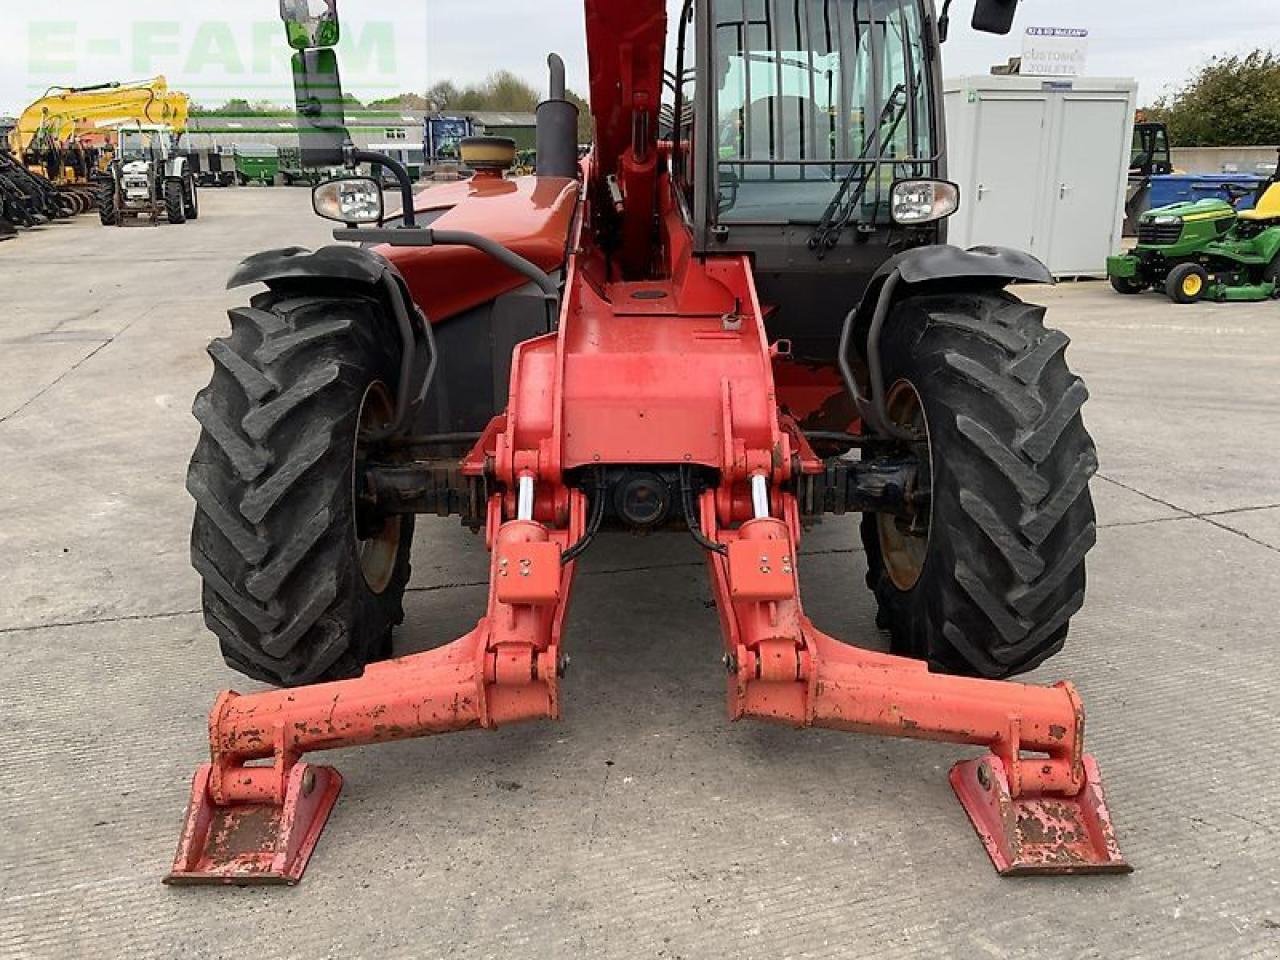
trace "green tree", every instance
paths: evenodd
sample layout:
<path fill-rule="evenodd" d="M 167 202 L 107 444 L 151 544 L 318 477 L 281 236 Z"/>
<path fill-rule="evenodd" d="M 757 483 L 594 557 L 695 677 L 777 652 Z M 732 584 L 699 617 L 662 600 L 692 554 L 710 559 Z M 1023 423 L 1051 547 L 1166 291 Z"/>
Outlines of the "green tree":
<path fill-rule="evenodd" d="M 428 101 L 422 94 L 406 92 L 393 97 L 370 101 L 366 106 L 371 110 L 416 110 L 423 111 L 428 109 Z"/>
<path fill-rule="evenodd" d="M 1280 144 L 1280 53 L 1259 49 L 1247 55 L 1214 57 L 1196 69 L 1185 86 L 1170 96 L 1162 97 L 1147 113 L 1150 120 L 1163 121 L 1168 125 L 1172 144 L 1176 146 L 1228 146 Z"/>
<path fill-rule="evenodd" d="M 575 104 L 579 109 L 577 138 L 579 144 L 591 142 L 593 134 L 593 123 L 589 103 L 583 98 L 571 90 L 566 90 L 566 99 Z"/>
<path fill-rule="evenodd" d="M 454 105 L 460 95 L 460 91 L 452 81 L 446 80 L 435 84 L 426 91 L 424 97 L 428 105 L 434 104 L 437 111 L 446 112 Z"/>
<path fill-rule="evenodd" d="M 268 101 L 251 102 L 242 98 L 232 98 L 218 107 L 210 107 L 193 104 L 190 111 L 193 116 L 226 117 L 292 117 L 296 109 L 291 105 L 276 104 Z M 348 95 L 344 99 L 345 106 L 349 109 L 361 109 L 362 105 L 355 98 Z"/>
<path fill-rule="evenodd" d="M 425 97 L 428 103 L 435 103 L 439 111 L 449 114 L 465 114 L 479 112 L 532 113 L 544 95 L 536 87 L 510 72 L 503 70 L 491 74 L 480 84 L 470 84 L 460 88 L 448 80 L 437 83 L 427 90 Z M 566 98 L 579 107 L 578 142 L 589 142 L 592 135 L 592 122 L 588 102 L 572 91 L 566 91 Z"/>
<path fill-rule="evenodd" d="M 449 105 L 449 112 L 500 111 L 513 112 L 532 112 L 541 98 L 537 90 L 531 85 L 509 71 L 503 70 L 490 74 L 480 85 L 469 85 L 459 91 L 455 101 Z"/>

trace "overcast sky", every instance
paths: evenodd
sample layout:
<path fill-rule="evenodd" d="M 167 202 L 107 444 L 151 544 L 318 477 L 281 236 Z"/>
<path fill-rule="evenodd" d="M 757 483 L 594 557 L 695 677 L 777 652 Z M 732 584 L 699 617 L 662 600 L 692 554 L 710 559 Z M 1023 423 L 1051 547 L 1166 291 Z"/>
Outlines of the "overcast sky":
<path fill-rule="evenodd" d="M 171 87 L 187 91 L 199 102 L 215 105 L 233 96 L 289 102 L 287 56 L 275 0 L 213 0 L 183 4 L 165 0 L 62 0 L 43 11 L 36 3 L 4 0 L 6 42 L 0 46 L 0 113 L 15 113 L 52 84 L 85 84 L 164 73 Z M 497 68 L 509 69 L 543 87 L 547 51 L 561 52 L 568 66 L 570 85 L 585 93 L 586 63 L 581 0 L 341 0 L 343 40 L 339 50 L 346 89 L 363 100 L 410 90 L 420 91 L 437 80 L 475 81 Z M 1245 51 L 1270 43 L 1280 50 L 1280 0 L 1234 0 L 1218 5 L 1202 0 L 1022 0 L 1014 34 L 1007 38 L 975 34 L 966 26 L 971 0 L 955 0 L 952 35 L 944 50 L 944 72 L 949 75 L 978 72 L 1019 53 L 1023 26 L 1087 27 L 1089 34 L 1088 74 L 1095 76 L 1131 76 L 1140 80 L 1140 102 L 1146 103 L 1183 79 L 1192 68 L 1213 54 Z"/>

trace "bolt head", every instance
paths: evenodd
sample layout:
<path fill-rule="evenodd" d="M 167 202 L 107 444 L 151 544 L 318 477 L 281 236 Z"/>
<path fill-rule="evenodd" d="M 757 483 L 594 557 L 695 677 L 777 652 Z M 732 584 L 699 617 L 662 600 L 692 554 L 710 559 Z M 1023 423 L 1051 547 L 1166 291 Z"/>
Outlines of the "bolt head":
<path fill-rule="evenodd" d="M 302 778 L 301 791 L 303 797 L 307 797 L 313 792 L 315 785 L 315 775 L 314 770 L 309 767 L 305 771 Z"/>

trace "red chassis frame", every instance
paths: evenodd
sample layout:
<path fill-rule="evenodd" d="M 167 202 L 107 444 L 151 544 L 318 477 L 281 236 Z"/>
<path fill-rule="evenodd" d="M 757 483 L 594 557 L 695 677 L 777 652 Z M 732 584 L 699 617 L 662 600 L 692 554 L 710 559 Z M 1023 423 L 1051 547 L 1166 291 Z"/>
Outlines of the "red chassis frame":
<path fill-rule="evenodd" d="M 500 490 L 488 503 L 486 538 L 492 554 L 487 609 L 472 632 L 440 648 L 370 666 L 361 678 L 243 696 L 224 691 L 209 719 L 211 758 L 197 773 L 178 854 L 166 882 L 289 883 L 299 880 L 341 786 L 336 770 L 301 762 L 304 752 L 559 716 L 561 635 L 576 564 L 561 557 L 586 526 L 586 496 L 565 482 L 570 472 L 600 464 L 689 464 L 715 471 L 720 481 L 698 501 L 702 533 L 724 547 L 707 553 L 729 669 L 728 715 L 888 735 L 986 745 L 990 752 L 955 765 L 949 779 L 1000 873 L 1120 872 L 1129 870 L 1116 845 L 1095 764 L 1083 751 L 1083 709 L 1070 684 L 1045 687 L 935 675 L 919 662 L 858 649 L 822 633 L 804 616 L 798 586 L 799 509 L 790 487 L 795 475 L 823 469 L 775 394 L 774 359 L 746 256 L 692 257 L 687 230 L 669 201 L 663 203 L 661 280 L 624 281 L 599 250 L 582 246 L 589 196 L 579 226 L 557 332 L 519 344 L 515 352 L 509 402 L 464 461 L 464 472 L 487 473 Z"/>

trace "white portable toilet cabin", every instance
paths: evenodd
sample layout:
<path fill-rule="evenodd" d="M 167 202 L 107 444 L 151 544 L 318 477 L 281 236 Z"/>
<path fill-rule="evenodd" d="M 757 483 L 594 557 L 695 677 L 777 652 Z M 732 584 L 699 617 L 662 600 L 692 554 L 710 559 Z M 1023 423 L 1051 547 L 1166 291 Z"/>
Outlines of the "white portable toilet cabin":
<path fill-rule="evenodd" d="M 1133 79 L 1053 78 L 1012 75 L 978 75 L 947 79 L 944 84 L 949 178 L 960 185 L 960 209 L 949 221 L 948 242 L 959 246 L 998 245 L 1029 252 L 1041 259 L 1056 277 L 1105 276 L 1105 259 L 1120 246 L 1138 84 Z"/>

